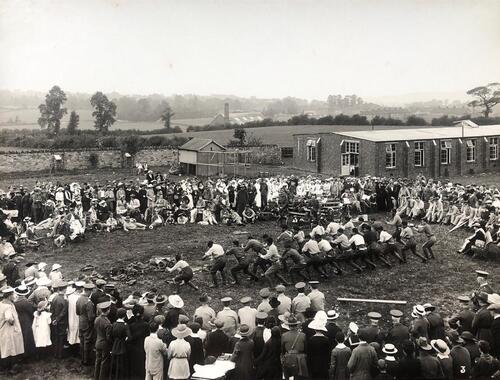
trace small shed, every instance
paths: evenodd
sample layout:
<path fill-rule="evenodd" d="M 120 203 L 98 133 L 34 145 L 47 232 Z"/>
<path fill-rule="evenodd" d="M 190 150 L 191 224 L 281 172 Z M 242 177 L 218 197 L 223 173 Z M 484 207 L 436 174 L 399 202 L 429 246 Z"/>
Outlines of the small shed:
<path fill-rule="evenodd" d="M 212 139 L 193 138 L 177 149 L 179 152 L 179 163 L 184 172 L 189 175 L 201 175 L 206 176 L 218 174 L 217 166 L 210 166 L 211 156 L 218 157 L 217 152 L 222 152 L 226 151 L 226 148 Z"/>

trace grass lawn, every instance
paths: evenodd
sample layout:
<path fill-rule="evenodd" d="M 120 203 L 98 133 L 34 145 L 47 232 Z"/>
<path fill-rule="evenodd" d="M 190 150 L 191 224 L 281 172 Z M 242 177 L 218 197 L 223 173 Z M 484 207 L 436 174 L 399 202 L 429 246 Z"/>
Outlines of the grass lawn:
<path fill-rule="evenodd" d="M 383 324 L 388 322 L 391 305 L 349 303 L 339 304 L 336 297 L 372 298 L 408 301 L 408 305 L 402 308 L 408 321 L 411 306 L 417 303 L 432 302 L 447 316 L 459 306 L 455 298 L 461 294 L 469 294 L 475 287 L 475 269 L 489 270 L 493 279 L 500 277 L 500 267 L 498 263 L 472 261 L 459 255 L 455 251 L 467 235 L 467 231 L 459 231 L 449 235 L 447 226 L 433 226 L 439 240 L 434 249 L 437 259 L 425 264 L 410 255 L 408 263 L 403 265 L 395 263 L 391 269 L 382 268 L 357 274 L 349 270 L 343 276 L 334 276 L 322 282 L 321 289 L 326 295 L 327 307 L 337 309 L 340 313 L 339 324 L 344 327 L 352 320 L 362 324 L 367 322 L 365 315 L 368 310 L 376 310 L 383 314 Z M 235 231 L 246 231 L 259 237 L 265 232 L 275 236 L 280 232 L 274 221 L 240 227 L 188 225 L 181 226 L 175 225 L 154 230 L 106 233 L 89 233 L 84 242 L 69 245 L 61 249 L 54 249 L 50 241 L 45 241 L 39 251 L 27 254 L 27 260 L 44 261 L 51 265 L 56 262 L 62 265 L 66 279 L 73 279 L 82 273 L 79 269 L 89 264 L 96 266 L 96 272 L 108 278 L 114 273 L 137 261 L 147 263 L 153 256 L 171 256 L 180 251 L 195 269 L 196 283 L 202 291 L 206 291 L 214 298 L 212 306 L 217 310 L 221 309 L 220 298 L 228 295 L 237 300 L 248 294 L 258 301 L 258 290 L 267 285 L 263 282 L 256 285 L 245 280 L 242 285 L 209 289 L 210 275 L 200 271 L 202 255 L 210 238 L 228 248 L 234 238 L 244 241 L 247 235 L 236 235 Z M 90 369 L 80 367 L 77 361 L 70 359 L 60 362 L 51 359 L 43 363 L 36 363 L 23 366 L 23 372 L 13 378 L 24 379 L 36 372 L 42 378 L 86 378 L 90 373 Z M 125 298 L 134 288 L 144 291 L 153 286 L 170 295 L 174 288 L 165 281 L 172 277 L 163 272 L 148 268 L 127 279 L 135 278 L 138 282 L 131 287 L 123 283 L 117 285 Z M 181 295 L 186 302 L 186 310 L 191 314 L 197 305 L 199 293 L 186 288 L 181 290 Z M 291 286 L 287 292 L 293 298 L 295 291 Z M 241 304 L 235 301 L 234 308 L 240 308 Z M 493 280 L 494 288 L 498 285 Z"/>

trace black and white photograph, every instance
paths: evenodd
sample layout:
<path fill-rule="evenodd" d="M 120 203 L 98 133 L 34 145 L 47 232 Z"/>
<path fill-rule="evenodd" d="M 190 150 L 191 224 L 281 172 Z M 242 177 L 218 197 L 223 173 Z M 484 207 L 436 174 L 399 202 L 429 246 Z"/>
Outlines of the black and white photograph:
<path fill-rule="evenodd" d="M 500 0 L 0 0 L 0 380 L 411 380 L 500 379 Z"/>

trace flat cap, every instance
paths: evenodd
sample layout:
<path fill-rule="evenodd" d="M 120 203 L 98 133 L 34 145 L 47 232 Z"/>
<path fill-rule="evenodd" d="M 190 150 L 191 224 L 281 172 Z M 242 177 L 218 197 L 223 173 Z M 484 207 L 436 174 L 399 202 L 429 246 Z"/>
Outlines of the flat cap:
<path fill-rule="evenodd" d="M 97 308 L 101 309 L 101 310 L 109 308 L 111 306 L 111 302 L 109 301 L 104 301 L 106 302 L 102 302 L 97 304 Z"/>
<path fill-rule="evenodd" d="M 91 290 L 95 288 L 95 285 L 91 283 L 85 283 L 83 286 L 83 288 L 87 290 Z"/>
<path fill-rule="evenodd" d="M 381 319 L 382 315 L 380 313 L 376 312 L 372 312 L 374 311 L 370 312 L 367 315 L 370 319 L 377 320 Z"/>
<path fill-rule="evenodd" d="M 284 285 L 280 284 L 281 285 L 277 285 L 275 289 L 277 293 L 278 292 L 285 292 L 286 288 Z"/>
<path fill-rule="evenodd" d="M 270 292 L 269 288 L 264 288 L 259 291 L 259 295 L 264 298 L 265 298 L 269 297 L 271 293 Z"/>
<path fill-rule="evenodd" d="M 230 297 L 225 297 L 221 299 L 221 302 L 231 302 L 232 300 L 232 298 Z"/>
<path fill-rule="evenodd" d="M 306 286 L 307 285 L 303 282 L 299 282 L 295 284 L 295 288 L 298 289 L 304 289 Z"/>
<path fill-rule="evenodd" d="M 268 315 L 267 313 L 263 312 L 258 312 L 256 315 L 256 319 L 263 320 L 267 319 Z"/>
<path fill-rule="evenodd" d="M 396 309 L 392 309 L 391 311 L 390 309 L 390 315 L 394 317 L 399 318 L 403 316 L 403 312 L 401 311 Z"/>
<path fill-rule="evenodd" d="M 248 303 L 252 301 L 252 298 L 248 296 L 247 296 L 245 297 L 244 297 L 240 299 L 240 303 L 244 304 Z"/>
<path fill-rule="evenodd" d="M 461 302 L 467 303 L 471 301 L 470 297 L 465 295 L 460 295 L 462 296 L 458 296 L 457 299 Z"/>

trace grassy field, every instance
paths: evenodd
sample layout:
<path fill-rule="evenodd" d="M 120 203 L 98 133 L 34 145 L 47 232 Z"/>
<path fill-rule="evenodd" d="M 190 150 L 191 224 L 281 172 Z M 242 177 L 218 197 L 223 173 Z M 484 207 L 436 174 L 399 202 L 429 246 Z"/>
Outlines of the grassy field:
<path fill-rule="evenodd" d="M 339 324 L 345 326 L 350 321 L 356 321 L 361 324 L 366 323 L 365 313 L 372 309 L 383 313 L 383 324 L 387 323 L 390 305 L 348 304 L 339 304 L 336 297 L 374 298 L 409 301 L 403 309 L 407 319 L 412 304 L 430 302 L 437 305 L 444 314 L 449 314 L 458 307 L 456 296 L 466 294 L 475 288 L 475 269 L 486 269 L 491 273 L 495 289 L 495 281 L 500 275 L 500 264 L 474 261 L 456 254 L 456 250 L 469 232 L 461 230 L 449 235 L 447 226 L 432 226 L 439 238 L 435 250 L 437 260 L 424 264 L 410 256 L 408 264 L 402 265 L 395 263 L 391 269 L 380 268 L 358 274 L 348 270 L 343 276 L 335 276 L 322 283 L 321 290 L 325 292 L 328 308 L 337 308 L 340 313 Z M 203 265 L 201 258 L 209 238 L 228 248 L 235 237 L 244 242 L 247 235 L 236 234 L 242 230 L 259 237 L 265 232 L 275 236 L 280 232 L 274 221 L 241 227 L 188 225 L 163 227 L 157 230 L 136 231 L 127 233 L 120 231 L 112 233 L 89 233 L 85 241 L 56 250 L 50 241 L 45 241 L 38 251 L 27 254 L 26 260 L 44 261 L 51 265 L 56 262 L 63 266 L 62 270 L 67 279 L 73 279 L 82 274 L 81 269 L 88 264 L 94 265 L 98 273 L 109 279 L 111 274 L 125 269 L 129 264 L 137 262 L 147 263 L 153 256 L 171 256 L 180 251 L 195 269 Z M 40 378 L 88 378 L 91 370 L 79 366 L 76 360 L 68 359 L 62 362 L 51 360 L 41 363 L 22 365 L 23 371 L 13 379 Z M 125 297 L 135 288 L 144 291 L 155 285 L 162 293 L 170 294 L 173 290 L 167 281 L 171 277 L 161 271 L 146 269 L 126 279 L 134 278 L 138 282 L 132 287 L 120 282 L 117 286 Z M 237 300 L 247 294 L 258 300 L 258 290 L 267 285 L 263 282 L 255 285 L 245 281 L 242 286 L 229 286 L 207 291 L 214 298 L 213 306 L 217 311 L 221 307 L 219 299 L 227 294 Z M 104 180 L 136 177 L 129 171 L 106 171 L 87 175 L 73 174 L 49 178 L 53 181 L 59 180 L 63 182 Z M 180 295 L 186 300 L 186 310 L 191 314 L 197 305 L 199 293 L 183 288 Z M 31 186 L 37 178 L 19 178 L 14 181 L 10 178 L 0 178 L 0 188 L 5 188 L 14 182 Z M 207 273 L 196 271 L 196 284 L 205 292 L 211 279 Z M 294 295 L 294 288 L 289 288 L 287 294 Z M 236 302 L 233 307 L 242 307 Z M 470 180 L 478 181 L 477 177 Z M 32 377 L 35 372 L 38 377 Z"/>

